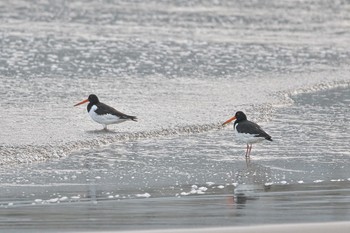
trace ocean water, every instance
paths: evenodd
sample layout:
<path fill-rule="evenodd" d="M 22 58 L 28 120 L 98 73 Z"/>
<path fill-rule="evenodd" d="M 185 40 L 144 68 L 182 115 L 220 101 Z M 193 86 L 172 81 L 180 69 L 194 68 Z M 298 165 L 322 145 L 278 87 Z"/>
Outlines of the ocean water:
<path fill-rule="evenodd" d="M 293 96 L 294 106 L 278 108 L 271 115 L 271 120 L 263 125 L 273 137 L 274 141 L 254 146 L 250 162 L 244 161 L 245 146 L 233 142 L 234 136 L 231 127 L 204 132 L 116 142 L 94 149 L 87 149 L 75 152 L 65 158 L 32 164 L 25 164 L 1 168 L 0 205 L 0 229 L 12 230 L 16 232 L 27 231 L 68 231 L 72 229 L 79 230 L 121 230 L 206 227 L 219 226 L 235 226 L 263 224 L 338 221 L 349 221 L 350 213 L 350 173 L 348 167 L 350 160 L 348 144 L 343 142 L 349 141 L 348 119 L 350 98 L 349 87 Z"/>
<path fill-rule="evenodd" d="M 55 231 L 59 226 L 62 230 L 77 229 L 112 229 L 116 230 L 245 225 L 271 223 L 332 221 L 349 220 L 349 133 L 350 63 L 349 3 L 345 1 L 180 1 L 39 1 L 0 1 L 0 78 L 1 110 L 0 159 L 0 229 Z M 245 146 L 235 142 L 232 127 L 221 127 L 221 123 L 233 115 L 238 110 L 245 111 L 250 119 L 259 123 L 275 140 L 253 146 L 251 162 L 247 163 L 244 158 Z M 109 132 L 101 131 L 102 127 L 89 118 L 85 106 L 72 107 L 93 92 L 104 102 L 127 114 L 136 115 L 140 121 L 109 126 Z"/>
<path fill-rule="evenodd" d="M 2 164 L 29 162 L 68 156 L 72 151 L 108 143 L 126 138 L 145 138 L 185 131 L 196 132 L 217 128 L 222 119 L 238 110 L 248 111 L 252 120 L 267 118 L 272 108 L 289 102 L 285 97 L 294 92 L 304 92 L 349 84 L 349 20 L 348 11 L 349 5 L 345 2 L 323 1 L 318 2 L 272 1 L 265 3 L 253 1 L 163 1 L 73 1 L 34 1 L 30 4 L 22 1 L 3 1 L 0 5 L 1 13 L 0 39 L 1 43 L 0 74 L 1 111 L 0 160 Z M 139 116 L 139 123 L 130 122 L 110 127 L 116 134 L 102 135 L 97 131 L 102 127 L 89 119 L 83 106 L 74 108 L 74 104 L 86 98 L 94 92 L 102 101 L 128 114 Z"/>

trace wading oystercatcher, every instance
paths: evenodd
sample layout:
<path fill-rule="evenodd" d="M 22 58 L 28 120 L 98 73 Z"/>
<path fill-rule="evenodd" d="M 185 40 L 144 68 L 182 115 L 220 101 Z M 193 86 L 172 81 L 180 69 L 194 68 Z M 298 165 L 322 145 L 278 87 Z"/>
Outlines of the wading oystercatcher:
<path fill-rule="evenodd" d="M 107 125 L 112 124 L 118 124 L 128 120 L 137 121 L 137 120 L 136 116 L 130 116 L 118 111 L 115 109 L 105 104 L 100 102 L 97 96 L 93 94 L 92 94 L 90 95 L 89 95 L 88 99 L 82 101 L 74 105 L 75 106 L 76 106 L 89 102 L 88 107 L 87 105 L 87 110 L 91 118 L 98 123 L 103 125 L 105 131 L 106 129 L 107 131 Z"/>
<path fill-rule="evenodd" d="M 246 155 L 246 158 L 250 156 L 250 153 L 252 148 L 252 144 L 260 142 L 264 140 L 272 141 L 271 136 L 266 133 L 259 125 L 253 122 L 249 121 L 248 122 L 246 115 L 241 111 L 237 111 L 239 112 L 236 112 L 235 116 L 231 118 L 222 124 L 223 126 L 229 123 L 234 120 L 236 120 L 234 123 L 234 129 L 237 140 L 245 142 L 247 145 L 246 152 L 245 157 Z"/>

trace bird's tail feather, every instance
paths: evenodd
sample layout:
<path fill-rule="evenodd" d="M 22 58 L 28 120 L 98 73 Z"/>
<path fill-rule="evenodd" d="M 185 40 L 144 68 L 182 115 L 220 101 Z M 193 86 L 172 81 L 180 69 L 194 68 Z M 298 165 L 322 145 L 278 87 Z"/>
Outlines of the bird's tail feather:
<path fill-rule="evenodd" d="M 129 119 L 133 120 L 131 121 L 136 121 L 137 123 L 138 120 L 136 116 L 129 116 Z"/>

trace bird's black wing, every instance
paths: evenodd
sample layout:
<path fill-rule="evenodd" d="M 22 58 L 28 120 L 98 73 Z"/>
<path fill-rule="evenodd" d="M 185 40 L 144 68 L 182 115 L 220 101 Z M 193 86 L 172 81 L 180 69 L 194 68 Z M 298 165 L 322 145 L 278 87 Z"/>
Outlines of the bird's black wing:
<path fill-rule="evenodd" d="M 236 130 L 240 133 L 246 133 L 251 134 L 256 136 L 254 137 L 263 137 L 267 140 L 268 140 L 272 141 L 271 136 L 266 133 L 259 125 L 253 122 L 249 121 L 244 121 L 237 124 Z"/>
<path fill-rule="evenodd" d="M 111 114 L 116 116 L 120 118 L 121 119 L 129 119 L 135 121 L 137 121 L 137 117 L 135 116 L 131 116 L 123 113 L 105 104 L 100 102 L 101 103 L 96 104 L 98 108 L 95 111 L 96 113 L 100 115 Z"/>

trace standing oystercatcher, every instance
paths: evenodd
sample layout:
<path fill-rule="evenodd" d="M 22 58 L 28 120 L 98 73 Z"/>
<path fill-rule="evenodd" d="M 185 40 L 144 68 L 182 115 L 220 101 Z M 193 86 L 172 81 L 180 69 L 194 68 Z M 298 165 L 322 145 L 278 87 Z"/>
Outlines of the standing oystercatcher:
<path fill-rule="evenodd" d="M 100 102 L 97 96 L 93 94 L 91 94 L 87 99 L 73 106 L 76 106 L 89 102 L 88 107 L 87 105 L 87 110 L 91 118 L 98 123 L 103 125 L 105 131 L 106 129 L 107 131 L 107 125 L 112 124 L 118 124 L 128 120 L 137 121 L 137 118 L 134 116 L 130 116 L 118 111 L 115 109 L 105 104 Z"/>
<path fill-rule="evenodd" d="M 241 111 L 237 111 L 239 112 L 236 112 L 235 116 L 231 118 L 222 124 L 224 127 L 224 125 L 229 123 L 234 120 L 236 120 L 234 123 L 234 128 L 235 134 L 238 140 L 241 141 L 245 142 L 247 145 L 246 154 L 246 158 L 250 156 L 250 153 L 252 148 L 252 144 L 260 142 L 266 139 L 267 140 L 272 141 L 271 136 L 270 136 L 257 124 L 253 122 L 249 121 L 248 122 L 246 115 Z"/>

